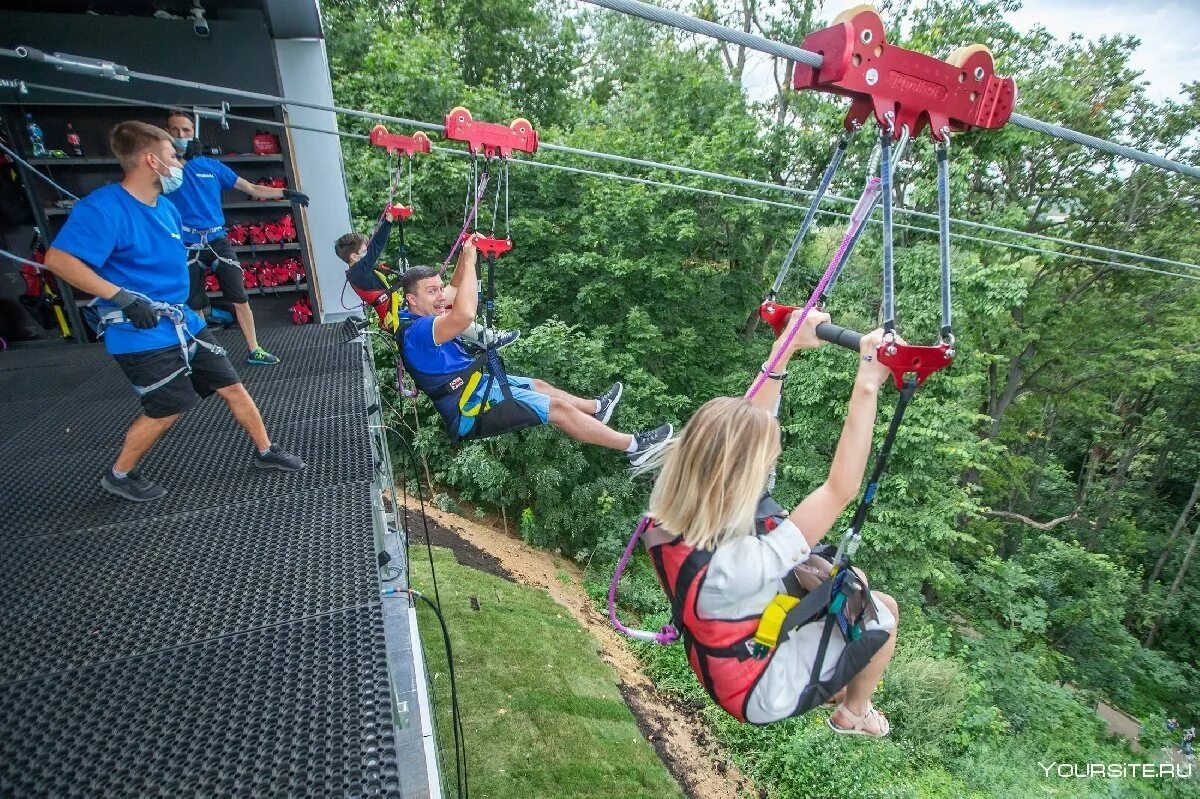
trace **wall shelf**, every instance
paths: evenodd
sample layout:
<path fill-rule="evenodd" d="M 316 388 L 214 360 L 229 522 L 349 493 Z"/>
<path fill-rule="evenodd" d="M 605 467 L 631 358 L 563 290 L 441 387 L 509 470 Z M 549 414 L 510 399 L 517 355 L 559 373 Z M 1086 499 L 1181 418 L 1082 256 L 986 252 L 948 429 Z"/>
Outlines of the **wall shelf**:
<path fill-rule="evenodd" d="M 260 287 L 248 288 L 245 290 L 248 296 L 269 295 L 286 292 L 300 292 L 309 290 L 307 282 L 303 282 L 299 284 L 289 283 L 279 286 L 266 288 Z M 221 291 L 208 291 L 206 295 L 210 298 L 220 298 L 223 296 Z"/>
<path fill-rule="evenodd" d="M 27 159 L 30 164 L 37 166 L 75 166 L 82 167 L 105 166 L 115 166 L 119 163 L 115 157 L 86 157 L 82 158 L 66 157 L 36 157 Z M 226 163 L 280 163 L 284 160 L 282 154 L 261 155 L 247 154 L 228 154 L 230 155 L 209 156 Z"/>
<path fill-rule="evenodd" d="M 268 254 L 274 252 L 300 250 L 300 245 L 296 242 L 288 242 L 286 243 L 270 243 L 262 245 L 249 245 L 233 246 L 232 248 L 235 253 L 243 253 Z"/>

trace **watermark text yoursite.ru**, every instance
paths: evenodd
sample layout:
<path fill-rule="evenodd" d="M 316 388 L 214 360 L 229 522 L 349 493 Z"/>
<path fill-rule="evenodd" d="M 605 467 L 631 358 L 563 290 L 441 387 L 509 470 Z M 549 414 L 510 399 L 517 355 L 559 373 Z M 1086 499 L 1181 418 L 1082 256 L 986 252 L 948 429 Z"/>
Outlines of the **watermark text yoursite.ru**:
<path fill-rule="evenodd" d="M 1046 764 L 1038 762 L 1046 777 L 1073 778 L 1108 778 L 1112 779 L 1127 778 L 1166 778 L 1187 779 L 1193 777 L 1194 764 L 1190 763 L 1179 764 L 1175 763 L 1054 763 Z"/>

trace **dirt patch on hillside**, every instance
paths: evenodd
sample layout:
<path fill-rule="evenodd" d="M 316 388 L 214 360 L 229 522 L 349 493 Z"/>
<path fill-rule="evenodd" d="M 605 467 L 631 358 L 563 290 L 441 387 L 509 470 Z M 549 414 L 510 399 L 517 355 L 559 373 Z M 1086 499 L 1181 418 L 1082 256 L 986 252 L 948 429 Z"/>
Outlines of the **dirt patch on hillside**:
<path fill-rule="evenodd" d="M 602 659 L 615 670 L 620 680 L 620 690 L 647 740 L 652 744 L 689 799 L 730 799 L 734 797 L 756 797 L 760 794 L 723 753 L 700 718 L 697 710 L 656 692 L 650 680 L 640 670 L 640 662 L 604 616 L 594 608 L 583 586 L 583 574 L 573 562 L 534 548 L 487 525 L 428 507 L 432 543 L 459 551 L 453 543 L 439 543 L 441 533 L 462 539 L 472 550 L 482 552 L 499 563 L 505 578 L 543 589 L 597 640 Z M 418 533 L 418 519 L 412 529 Z"/>

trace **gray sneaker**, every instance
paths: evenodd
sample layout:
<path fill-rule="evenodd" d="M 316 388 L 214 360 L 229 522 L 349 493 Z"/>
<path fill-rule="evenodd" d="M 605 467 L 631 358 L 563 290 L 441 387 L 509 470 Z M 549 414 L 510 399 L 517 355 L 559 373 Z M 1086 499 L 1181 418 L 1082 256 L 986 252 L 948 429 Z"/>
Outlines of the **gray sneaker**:
<path fill-rule="evenodd" d="M 111 493 L 131 501 L 140 502 L 152 501 L 161 497 L 167 493 L 166 489 L 160 485 L 148 479 L 144 478 L 138 470 L 131 470 L 124 478 L 117 478 L 111 470 L 100 481 L 102 487 Z"/>
<path fill-rule="evenodd" d="M 673 426 L 668 423 L 654 430 L 640 432 L 634 435 L 636 448 L 633 452 L 626 454 L 632 467 L 637 467 L 644 465 L 653 455 L 661 450 L 668 444 L 673 433 Z"/>
<path fill-rule="evenodd" d="M 501 349 L 508 346 L 516 341 L 520 338 L 521 334 L 520 330 L 514 331 L 509 331 L 497 330 L 492 333 L 493 341 L 497 349 Z"/>
<path fill-rule="evenodd" d="M 595 398 L 599 403 L 599 410 L 592 415 L 607 426 L 623 393 L 623 384 L 620 382 L 616 382 L 603 394 Z"/>
<path fill-rule="evenodd" d="M 275 469 L 293 472 L 303 470 L 306 465 L 298 456 L 288 453 L 276 444 L 272 444 L 266 456 L 257 452 L 254 459 L 254 465 L 259 468 L 268 469 Z"/>

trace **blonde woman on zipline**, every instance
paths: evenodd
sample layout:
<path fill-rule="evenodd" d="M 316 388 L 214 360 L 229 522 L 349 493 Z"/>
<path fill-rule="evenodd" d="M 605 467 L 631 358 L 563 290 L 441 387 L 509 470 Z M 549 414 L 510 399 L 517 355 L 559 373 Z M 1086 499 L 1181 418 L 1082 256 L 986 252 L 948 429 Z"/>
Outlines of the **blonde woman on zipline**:
<path fill-rule="evenodd" d="M 830 316 L 813 311 L 789 345 L 776 341 L 777 370 L 751 400 L 735 397 L 715 398 L 701 407 L 658 460 L 661 470 L 651 496 L 645 543 L 672 604 L 693 670 L 714 700 L 741 721 L 762 724 L 801 714 L 830 700 L 839 703 L 827 722 L 835 733 L 885 737 L 891 729 L 887 719 L 873 707 L 871 698 L 893 653 L 899 613 L 893 597 L 869 590 L 860 571 L 857 618 L 863 620 L 855 641 L 840 633 L 825 615 L 786 634 L 768 654 L 752 654 L 755 629 L 770 604 L 781 594 L 802 595 L 829 577 L 828 551 L 817 545 L 859 492 L 870 452 L 879 391 L 892 374 L 874 357 L 883 335 L 881 329 L 861 337 L 859 367 L 849 401 L 848 413 L 826 479 L 788 514 L 763 493 L 781 449 L 779 426 L 773 414 L 788 363 L 795 351 L 822 346 L 814 330 Z"/>

